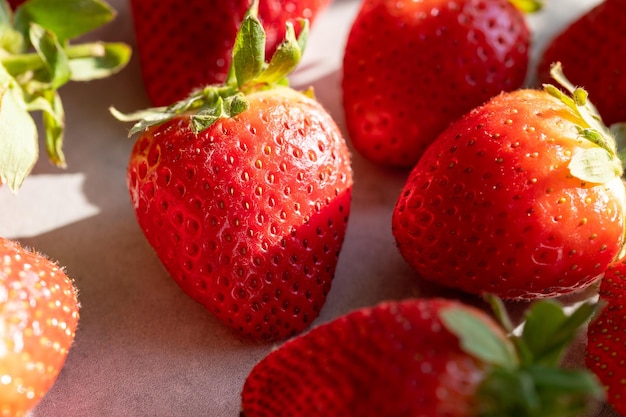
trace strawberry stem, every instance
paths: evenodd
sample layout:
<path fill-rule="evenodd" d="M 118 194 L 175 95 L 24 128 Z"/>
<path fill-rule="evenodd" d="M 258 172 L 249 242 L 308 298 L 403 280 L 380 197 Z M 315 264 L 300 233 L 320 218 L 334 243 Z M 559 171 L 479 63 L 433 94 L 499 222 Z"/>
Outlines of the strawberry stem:
<path fill-rule="evenodd" d="M 166 107 L 151 108 L 127 114 L 122 113 L 114 108 L 109 110 L 120 121 L 137 121 L 129 132 L 129 137 L 149 127 L 163 123 L 183 114 L 189 114 L 192 132 L 198 133 L 206 129 L 221 118 L 233 117 L 247 109 L 247 101 L 245 96 L 254 92 L 288 85 L 288 76 L 299 64 L 305 47 L 309 28 L 307 20 L 302 20 L 302 30 L 297 38 L 292 24 L 287 22 L 285 39 L 278 47 L 269 62 L 265 62 L 265 32 L 257 16 L 258 0 L 256 0 L 248 11 L 237 34 L 233 50 L 233 58 L 226 82 L 221 85 L 211 85 L 196 89 L 185 99 Z"/>

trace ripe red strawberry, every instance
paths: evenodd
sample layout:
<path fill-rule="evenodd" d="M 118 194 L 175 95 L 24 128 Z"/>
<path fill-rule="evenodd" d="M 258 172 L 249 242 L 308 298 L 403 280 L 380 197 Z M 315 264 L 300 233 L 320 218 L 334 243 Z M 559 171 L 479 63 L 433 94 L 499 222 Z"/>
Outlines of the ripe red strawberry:
<path fill-rule="evenodd" d="M 452 125 L 437 138 L 411 173 L 394 210 L 392 228 L 400 252 L 423 278 L 472 293 L 490 292 L 507 299 L 527 299 L 556 296 L 584 288 L 599 278 L 620 250 L 624 235 L 625 196 L 621 164 L 616 155 L 614 139 L 593 115 L 583 90 L 569 86 L 574 98 L 567 96 L 550 84 L 545 91 L 524 89 L 502 94 L 470 112 Z M 567 82 L 555 66 L 555 76 L 566 86 Z"/>
<path fill-rule="evenodd" d="M 261 360 L 252 370 L 246 380 L 242 392 L 242 417 L 318 416 L 331 417 L 357 416 L 365 417 L 432 416 L 462 417 L 511 416 L 575 416 L 585 410 L 588 399 L 600 395 L 601 389 L 591 374 L 585 370 L 559 369 L 558 365 L 564 346 L 570 342 L 579 327 L 593 311 L 593 306 L 584 304 L 572 315 L 566 316 L 559 305 L 551 301 L 542 301 L 529 310 L 523 336 L 507 336 L 504 329 L 483 311 L 456 301 L 435 298 L 388 302 L 354 311 L 288 341 Z"/>
<path fill-rule="evenodd" d="M 24 248 L 16 242 L 0 237 L 0 416 L 22 417 L 37 404 L 53 385 L 64 363 L 69 350 L 73 342 L 79 315 L 79 306 L 73 282 L 68 278 L 62 268 L 42 255 Z"/>
<path fill-rule="evenodd" d="M 626 62 L 623 53 L 617 52 L 626 49 L 626 17 L 623 0 L 605 0 L 580 17 L 567 27 L 550 42 L 543 53 L 538 68 L 538 74 L 541 81 L 549 80 L 549 67 L 554 62 L 561 62 L 568 77 L 573 83 L 586 89 L 604 121 L 609 125 L 620 122 L 626 122 L 626 104 L 623 99 L 626 94 Z M 589 51 L 593 51 L 592 58 L 589 57 Z"/>
<path fill-rule="evenodd" d="M 589 369 L 595 373 L 606 390 L 607 402 L 612 405 L 620 415 L 626 415 L 626 386 L 624 382 L 626 375 L 623 365 L 626 324 L 626 313 L 624 309 L 624 299 L 626 295 L 626 264 L 623 260 L 610 266 L 600 284 L 599 296 L 605 306 L 594 320 L 589 324 L 587 332 L 588 341 L 586 353 L 586 363 Z"/>
<path fill-rule="evenodd" d="M 232 47 L 237 31 L 246 11 L 250 6 L 253 0 L 188 0 L 183 4 L 176 0 L 155 1 L 149 0 L 131 0 L 131 9 L 142 76 L 149 99 L 156 106 L 169 105 L 184 98 L 195 88 L 225 81 L 231 61 Z M 331 0 L 260 0 L 259 5 L 259 18 L 263 24 L 267 35 L 266 53 L 270 56 L 284 38 L 286 23 L 303 18 L 313 21 L 322 10 L 329 4 Z"/>
<path fill-rule="evenodd" d="M 195 93 L 161 113 L 152 112 L 130 132 L 142 131 L 131 154 L 128 170 L 128 184 L 138 221 L 148 240 L 171 275 L 187 294 L 204 305 L 222 321 L 245 336 L 262 340 L 286 338 L 305 329 L 318 314 L 329 290 L 344 237 L 350 209 L 352 178 L 348 148 L 335 122 L 317 101 L 284 85 L 287 72 L 296 65 L 301 50 L 292 29 L 268 65 L 257 60 L 257 53 L 262 54 L 262 38 L 245 45 L 244 39 L 262 37 L 262 28 L 254 16 L 246 17 L 234 49 L 234 76 L 224 85 L 213 85 Z"/>
<path fill-rule="evenodd" d="M 504 90 L 512 90 L 521 86 L 525 79 L 528 67 L 530 34 L 523 13 L 507 0 L 434 0 L 412 1 L 365 0 L 352 26 L 346 46 L 343 63 L 343 103 L 349 137 L 356 149 L 366 158 L 380 165 L 404 167 L 412 167 L 426 148 L 448 124 L 471 109 Z"/>

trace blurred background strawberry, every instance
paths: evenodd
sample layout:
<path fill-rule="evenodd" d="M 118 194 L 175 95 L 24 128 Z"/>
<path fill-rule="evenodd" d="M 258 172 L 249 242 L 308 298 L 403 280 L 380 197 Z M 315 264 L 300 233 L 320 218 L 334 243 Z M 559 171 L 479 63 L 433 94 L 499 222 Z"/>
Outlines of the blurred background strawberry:
<path fill-rule="evenodd" d="M 246 11 L 252 5 L 252 0 L 189 0 L 182 3 L 175 0 L 156 1 L 146 0 L 130 0 L 136 38 L 136 48 L 148 97 L 154 106 L 169 105 L 187 96 L 195 87 L 224 82 L 230 65 L 232 48 L 236 33 Z M 270 56 L 284 37 L 286 21 L 293 21 L 298 34 L 300 26 L 296 20 L 306 18 L 312 23 L 320 12 L 327 7 L 331 0 L 260 0 L 259 5 L 259 18 L 263 24 L 267 35 L 266 55 Z"/>

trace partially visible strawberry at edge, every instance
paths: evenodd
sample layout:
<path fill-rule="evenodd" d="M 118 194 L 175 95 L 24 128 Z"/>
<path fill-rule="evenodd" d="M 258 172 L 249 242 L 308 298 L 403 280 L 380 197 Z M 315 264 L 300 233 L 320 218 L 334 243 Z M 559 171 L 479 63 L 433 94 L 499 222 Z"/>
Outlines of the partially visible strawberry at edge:
<path fill-rule="evenodd" d="M 342 417 L 349 416 L 372 417 L 425 416 L 467 417 L 547 417 L 579 416 L 594 405 L 591 401 L 602 397 L 602 391 L 593 375 L 585 369 L 562 369 L 559 365 L 565 349 L 595 309 L 594 303 L 584 303 L 568 316 L 554 300 L 543 300 L 531 306 L 526 314 L 523 333 L 518 336 L 513 334 L 511 323 L 501 303 L 494 298 L 492 303 L 501 318 L 500 323 L 483 311 L 455 300 L 435 298 L 383 302 L 375 306 L 361 308 L 315 328 L 286 342 L 257 363 L 247 377 L 242 390 L 242 417 Z"/>
<path fill-rule="evenodd" d="M 622 416 L 626 415 L 626 370 L 624 366 L 624 345 L 626 341 L 626 311 L 623 306 L 626 298 L 626 263 L 623 259 L 609 266 L 600 284 L 599 297 L 604 306 L 600 312 L 590 323 L 587 330 L 586 366 L 595 373 L 605 388 L 606 392 L 607 402 Z"/>
<path fill-rule="evenodd" d="M 45 256 L 12 240 L 0 237 L 0 416 L 21 417 L 27 415 L 48 392 L 55 382 L 64 364 L 73 343 L 79 318 L 79 305 L 77 291 L 72 280 L 68 277 L 62 267 Z"/>
<path fill-rule="evenodd" d="M 188 0 L 183 3 L 177 0 L 130 0 L 131 9 L 142 76 L 148 97 L 154 106 L 169 105 L 187 96 L 194 89 L 210 84 L 218 84 L 225 81 L 230 66 L 232 47 L 238 29 L 246 12 L 253 0 Z M 331 0 L 260 0 L 259 5 L 259 18 L 265 28 L 267 39 L 265 54 L 270 57 L 284 38 L 286 22 L 293 23 L 298 35 L 300 28 L 299 19 L 307 19 L 312 24 L 316 18 L 329 4 Z"/>

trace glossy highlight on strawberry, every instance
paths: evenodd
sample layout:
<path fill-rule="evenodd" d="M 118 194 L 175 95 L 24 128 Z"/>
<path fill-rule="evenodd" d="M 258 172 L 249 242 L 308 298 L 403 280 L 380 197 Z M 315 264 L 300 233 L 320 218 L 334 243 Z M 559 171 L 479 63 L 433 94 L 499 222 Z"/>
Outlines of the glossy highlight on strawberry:
<path fill-rule="evenodd" d="M 624 341 L 626 325 L 626 314 L 623 301 L 626 294 L 626 264 L 623 259 L 612 264 L 607 270 L 604 277 L 600 283 L 599 295 L 603 308 L 599 313 L 590 323 L 587 330 L 587 344 L 585 362 L 588 368 L 596 374 L 606 390 L 606 401 L 621 415 L 626 415 L 626 384 L 624 383 L 626 375 L 623 366 Z"/>

